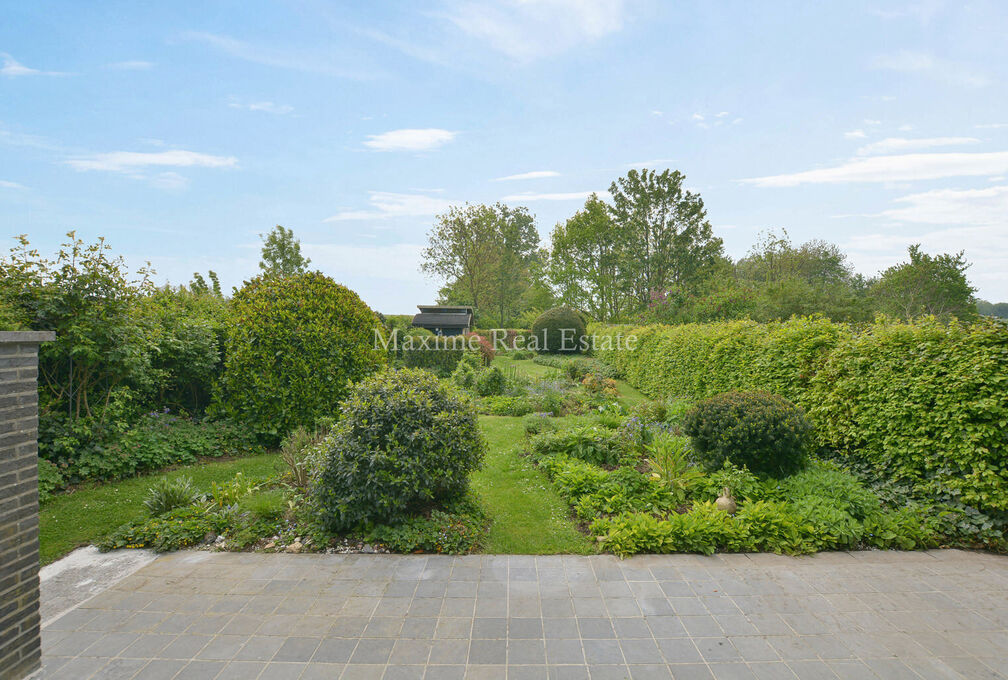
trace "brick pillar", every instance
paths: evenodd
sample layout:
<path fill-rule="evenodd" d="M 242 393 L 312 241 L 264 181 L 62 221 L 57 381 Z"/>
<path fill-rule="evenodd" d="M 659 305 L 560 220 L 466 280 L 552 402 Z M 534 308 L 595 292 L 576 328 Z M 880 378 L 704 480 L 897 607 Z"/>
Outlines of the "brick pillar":
<path fill-rule="evenodd" d="M 38 344 L 56 338 L 52 332 L 0 332 L 0 680 L 17 680 L 30 674 L 40 667 L 39 562 L 38 454 L 37 441 L 38 399 L 37 381 Z"/>

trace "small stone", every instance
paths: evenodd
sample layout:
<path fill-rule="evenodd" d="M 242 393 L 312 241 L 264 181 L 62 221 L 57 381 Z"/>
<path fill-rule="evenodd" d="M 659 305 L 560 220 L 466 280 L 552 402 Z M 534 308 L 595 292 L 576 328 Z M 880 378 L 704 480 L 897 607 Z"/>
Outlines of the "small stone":
<path fill-rule="evenodd" d="M 214 544 L 219 547 L 224 545 L 226 541 L 225 537 L 222 535 L 220 535 L 215 538 Z"/>
<path fill-rule="evenodd" d="M 368 544 L 366 544 L 361 548 L 361 552 L 365 554 L 374 554 L 376 551 L 374 547 Z"/>
<path fill-rule="evenodd" d="M 268 542 L 263 546 L 264 551 L 265 550 L 270 550 L 275 548 L 276 547 L 276 543 L 272 540 Z"/>
<path fill-rule="evenodd" d="M 285 552 L 290 553 L 300 553 L 302 549 L 302 545 L 300 541 L 296 541 L 285 548 Z"/>

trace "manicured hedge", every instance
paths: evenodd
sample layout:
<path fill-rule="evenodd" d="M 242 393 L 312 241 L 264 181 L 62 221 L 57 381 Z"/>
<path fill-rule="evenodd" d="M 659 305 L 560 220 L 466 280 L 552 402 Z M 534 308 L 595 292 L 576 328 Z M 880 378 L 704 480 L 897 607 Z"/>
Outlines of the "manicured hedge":
<path fill-rule="evenodd" d="M 867 462 L 892 479 L 907 481 L 923 489 L 953 493 L 966 503 L 987 510 L 1008 510 L 1008 326 L 994 321 L 945 325 L 929 319 L 908 324 L 879 321 L 857 332 L 822 318 L 798 318 L 783 322 L 763 324 L 747 321 L 643 327 L 591 325 L 588 334 L 595 334 L 595 355 L 618 368 L 630 383 L 652 398 L 686 396 L 697 399 L 732 390 L 763 390 L 782 395 L 805 408 L 816 427 L 820 444 Z M 637 336 L 635 349 L 607 349 L 602 336 Z"/>

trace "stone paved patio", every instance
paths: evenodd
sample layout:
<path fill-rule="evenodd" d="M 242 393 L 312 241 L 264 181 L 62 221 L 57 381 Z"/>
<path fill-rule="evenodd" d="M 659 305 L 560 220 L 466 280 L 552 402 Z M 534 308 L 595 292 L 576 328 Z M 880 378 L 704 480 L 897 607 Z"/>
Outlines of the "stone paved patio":
<path fill-rule="evenodd" d="M 1008 674 L 1008 558 L 956 551 L 921 552 L 828 553 L 802 559 L 770 555 L 650 556 L 621 561 L 610 557 L 271 555 L 186 552 L 163 556 L 43 628 L 43 678 L 325 679 L 383 679 L 542 678 L 599 680 L 613 678 L 1000 678 Z"/>

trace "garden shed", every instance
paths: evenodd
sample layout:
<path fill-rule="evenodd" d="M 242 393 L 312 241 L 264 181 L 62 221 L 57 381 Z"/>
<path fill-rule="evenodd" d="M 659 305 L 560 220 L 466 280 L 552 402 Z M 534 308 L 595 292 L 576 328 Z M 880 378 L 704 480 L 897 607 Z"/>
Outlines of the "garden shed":
<path fill-rule="evenodd" d="M 473 308 L 469 306 L 418 305 L 419 313 L 414 316 L 412 325 L 427 329 L 438 335 L 450 336 L 457 335 L 467 332 L 472 328 L 474 315 Z"/>

